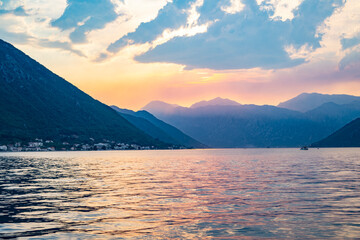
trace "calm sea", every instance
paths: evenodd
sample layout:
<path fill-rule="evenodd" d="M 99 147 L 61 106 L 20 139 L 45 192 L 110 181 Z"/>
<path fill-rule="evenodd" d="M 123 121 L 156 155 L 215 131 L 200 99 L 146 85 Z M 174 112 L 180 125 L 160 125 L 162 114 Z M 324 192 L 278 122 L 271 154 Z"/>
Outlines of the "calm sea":
<path fill-rule="evenodd" d="M 311 149 L 307 152 L 296 149 L 229 149 L 207 150 L 143 151 L 79 152 L 32 153 L 1 153 L 0 158 L 0 238 L 45 239 L 257 239 L 360 239 L 360 149 Z"/>

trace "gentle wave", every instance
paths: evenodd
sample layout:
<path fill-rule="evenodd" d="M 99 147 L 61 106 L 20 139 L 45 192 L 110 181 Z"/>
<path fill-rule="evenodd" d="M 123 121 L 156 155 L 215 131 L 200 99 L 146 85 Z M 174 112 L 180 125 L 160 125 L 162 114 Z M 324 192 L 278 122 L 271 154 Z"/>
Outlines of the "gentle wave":
<path fill-rule="evenodd" d="M 35 238 L 68 239 L 155 239 L 177 238 L 182 239 L 319 239 L 351 239 L 360 238 L 360 149 L 312 149 L 308 151 L 300 151 L 296 149 L 221 149 L 217 150 L 205 150 L 98 152 L 12 153 L 0 154 L 0 238 L 7 239 L 19 237 L 30 239 Z"/>

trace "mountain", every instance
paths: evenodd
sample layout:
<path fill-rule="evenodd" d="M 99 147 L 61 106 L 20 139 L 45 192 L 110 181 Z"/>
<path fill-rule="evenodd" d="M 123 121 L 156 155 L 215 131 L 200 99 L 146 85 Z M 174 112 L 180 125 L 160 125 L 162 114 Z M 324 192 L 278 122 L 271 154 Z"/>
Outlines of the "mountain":
<path fill-rule="evenodd" d="M 332 102 L 326 103 L 316 108 L 305 113 L 305 115 L 307 118 L 320 123 L 325 127 L 329 127 L 329 131 L 333 132 L 356 118 L 360 117 L 360 101 L 354 101 L 347 104 L 337 104 Z"/>
<path fill-rule="evenodd" d="M 159 101 L 152 101 L 142 108 L 142 110 L 145 110 L 154 114 L 169 114 L 175 111 L 175 109 L 179 108 L 183 108 L 181 106 L 174 104 L 170 104 L 165 102 Z"/>
<path fill-rule="evenodd" d="M 158 113 L 154 115 L 164 121 L 176 127 L 188 135 L 211 147 L 222 147 L 226 148 L 233 147 L 296 147 L 316 141 L 331 133 L 330 131 L 324 133 L 319 123 L 308 119 L 302 113 L 272 106 L 239 105 L 237 106 L 210 106 L 195 108 L 176 108 L 172 113 Z"/>
<path fill-rule="evenodd" d="M 10 44 L 0 40 L 0 143 L 11 143 L 17 141 L 29 141 L 39 138 L 60 141 L 87 142 L 92 138 L 96 141 L 108 140 L 127 143 L 134 143 L 145 146 L 168 146 L 160 141 L 155 140 L 131 124 L 114 110 L 102 103 L 94 99 L 71 84 L 55 74 Z"/>
<path fill-rule="evenodd" d="M 211 105 L 194 108 L 175 107 L 171 111 L 160 111 L 152 113 L 158 118 L 174 126 L 190 136 L 211 147 L 297 147 L 310 144 L 324 138 L 355 118 L 360 117 L 360 101 L 354 101 L 346 104 L 326 103 L 314 109 L 304 113 L 274 106 L 240 105 L 225 106 Z"/>
<path fill-rule="evenodd" d="M 302 93 L 296 97 L 285 102 L 279 104 L 278 107 L 284 108 L 288 109 L 302 112 L 306 112 L 321 106 L 322 105 L 330 102 L 341 105 L 344 104 L 348 104 L 354 101 L 360 101 L 360 97 L 356 96 L 346 95 L 333 95 L 314 93 Z"/>
<path fill-rule="evenodd" d="M 158 139 L 164 142 L 177 145 L 181 145 L 190 148 L 203 148 L 207 146 L 199 142 L 185 134 L 178 129 L 158 119 L 148 112 L 144 110 L 136 112 L 130 110 L 124 109 L 119 108 L 115 106 L 110 106 L 115 110 L 121 114 L 121 116 L 128 120 L 131 123 L 138 128 L 142 130 L 153 138 Z"/>
<path fill-rule="evenodd" d="M 194 108 L 210 106 L 236 106 L 241 105 L 237 102 L 229 99 L 224 99 L 219 97 L 208 101 L 202 101 L 194 104 L 189 108 Z"/>
<path fill-rule="evenodd" d="M 334 133 L 320 141 L 316 142 L 317 143 L 312 144 L 312 147 L 360 147 L 360 118 L 357 118 L 340 129 Z"/>

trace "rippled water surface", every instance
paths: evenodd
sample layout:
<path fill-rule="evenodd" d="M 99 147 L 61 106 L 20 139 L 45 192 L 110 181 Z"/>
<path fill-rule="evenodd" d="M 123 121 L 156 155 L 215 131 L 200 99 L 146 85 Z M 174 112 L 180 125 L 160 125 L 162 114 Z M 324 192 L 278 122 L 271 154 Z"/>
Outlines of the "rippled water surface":
<path fill-rule="evenodd" d="M 351 239 L 360 238 L 360 149 L 312 149 L 308 151 L 301 151 L 297 149 L 231 149 L 225 150 L 134 151 L 94 152 L 18 153 L 1 153 L 0 158 L 0 238 L 45 239 L 166 239 L 170 238 L 187 239 Z"/>

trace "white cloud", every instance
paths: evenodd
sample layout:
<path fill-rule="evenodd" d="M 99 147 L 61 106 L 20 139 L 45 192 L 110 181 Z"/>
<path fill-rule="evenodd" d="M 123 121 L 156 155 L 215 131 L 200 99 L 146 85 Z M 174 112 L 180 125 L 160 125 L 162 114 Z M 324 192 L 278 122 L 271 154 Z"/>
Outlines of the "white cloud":
<path fill-rule="evenodd" d="M 338 62 L 347 55 L 350 54 L 353 49 L 348 49 L 344 50 L 340 41 L 344 38 L 350 38 L 354 37 L 360 33 L 360 1 L 356 0 L 347 0 L 344 7 L 340 8 L 330 17 L 326 20 L 322 26 L 318 28 L 318 34 L 322 34 L 321 48 L 317 49 L 317 50 L 313 55 L 314 58 L 318 58 L 329 53 L 334 53 L 335 60 Z"/>
<path fill-rule="evenodd" d="M 60 16 L 64 10 L 66 6 L 66 0 L 52 0 L 51 2 L 43 0 L 25 0 L 23 1 L 11 1 L 14 6 L 23 5 L 24 10 L 28 14 L 25 16 L 18 16 L 12 15 L 2 16 L 1 24 L 1 28 L 9 32 L 14 33 L 18 33 L 25 34 L 33 38 L 44 39 L 44 38 L 51 39 L 59 41 L 67 41 L 67 32 L 60 32 L 56 29 L 52 28 L 49 23 L 51 19 Z"/>
<path fill-rule="evenodd" d="M 188 11 L 188 14 L 187 25 L 191 26 L 196 25 L 200 16 L 200 14 L 197 10 L 197 8 L 202 6 L 204 2 L 204 0 L 198 0 L 193 4 L 192 5 Z"/>
<path fill-rule="evenodd" d="M 146 43 L 135 43 L 134 40 L 130 39 L 128 41 L 129 44 L 137 44 L 131 47 L 131 51 L 136 55 L 142 54 L 149 50 L 154 48 L 159 45 L 163 44 L 176 37 L 190 37 L 200 33 L 206 33 L 207 29 L 211 22 L 203 24 L 198 24 L 198 20 L 201 14 L 198 12 L 198 8 L 202 6 L 205 0 L 198 0 L 193 2 L 188 9 L 182 11 L 187 14 L 186 24 L 174 29 L 170 28 L 163 29 L 162 33 L 154 39 Z M 107 55 L 102 54 L 99 60 L 104 60 L 108 57 L 115 54 L 105 54 Z M 126 50 L 128 53 L 129 47 Z"/>
<path fill-rule="evenodd" d="M 24 17 L 19 17 L 11 15 L 1 15 L 0 18 L 0 28 L 5 30 L 9 32 L 16 33 L 28 33 L 28 29 L 26 25 L 26 22 Z"/>
<path fill-rule="evenodd" d="M 221 9 L 225 12 L 231 14 L 235 14 L 242 11 L 243 10 L 245 6 L 242 2 L 241 0 L 230 0 L 230 5 L 226 6 L 223 6 Z"/>
<path fill-rule="evenodd" d="M 147 22 L 153 19 L 157 16 L 158 11 L 167 4 L 168 0 L 150 0 L 152 1 L 146 0 L 125 0 L 124 3 L 124 9 L 123 9 L 127 15 L 131 17 L 132 21 L 136 21 L 137 25 L 134 29 L 143 22 Z"/>
<path fill-rule="evenodd" d="M 183 36 L 189 37 L 194 36 L 197 34 L 206 32 L 208 27 L 211 24 L 207 23 L 209 24 L 196 25 L 188 26 L 183 26 L 178 29 L 173 30 L 169 29 L 166 29 L 161 36 L 151 43 L 152 47 L 153 48 L 159 45 L 163 44 L 176 37 L 185 37 Z"/>
<path fill-rule="evenodd" d="M 38 17 L 55 19 L 61 16 L 61 15 L 64 11 L 67 5 L 66 0 L 54 0 L 48 1 L 50 0 L 24 0 L 24 7 L 27 12 Z"/>
<path fill-rule="evenodd" d="M 290 55 L 288 56 L 292 59 L 309 59 L 310 56 L 313 51 L 313 48 L 307 44 L 305 44 L 299 48 L 295 48 L 294 45 L 291 45 L 285 46 L 285 51 Z"/>
<path fill-rule="evenodd" d="M 124 14 L 112 22 L 109 23 L 102 29 L 95 30 L 87 34 L 88 42 L 78 46 L 81 50 L 89 55 L 91 59 L 96 59 L 100 60 L 99 55 L 106 59 L 107 54 L 103 54 L 104 50 L 113 42 L 114 42 L 120 37 L 126 34 L 135 30 L 142 22 L 146 22 L 150 21 L 156 17 L 158 12 L 167 2 L 166 0 L 155 0 L 151 1 L 143 0 L 131 0 L 122 2 L 121 0 L 110 0 L 115 4 L 117 12 Z M 139 6 L 143 6 L 140 9 Z"/>
<path fill-rule="evenodd" d="M 164 30 L 162 34 L 149 44 L 150 48 L 153 48 L 157 46 L 167 42 L 172 39 L 176 37 L 184 37 L 182 36 L 190 37 L 200 33 L 204 33 L 206 32 L 208 27 L 211 23 L 209 23 L 198 25 L 198 20 L 200 16 L 200 13 L 196 10 L 203 5 L 204 1 L 205 0 L 198 0 L 191 4 L 190 8 L 186 10 L 187 14 L 188 14 L 187 21 L 186 25 L 184 25 L 176 29 L 171 29 L 169 28 Z"/>
<path fill-rule="evenodd" d="M 113 4 L 115 7 L 115 11 L 117 14 L 121 14 L 123 11 L 124 2 L 121 0 L 110 0 Z"/>
<path fill-rule="evenodd" d="M 177 29 L 165 29 L 162 34 L 162 35 L 158 37 L 155 41 L 152 42 L 152 48 L 156 47 L 156 46 L 164 43 L 176 37 L 181 37 L 185 36 L 189 37 L 194 36 L 197 34 L 206 32 L 208 27 L 211 23 L 209 23 L 198 25 L 198 20 L 200 16 L 200 13 L 196 10 L 203 5 L 204 1 L 205 0 L 198 0 L 192 4 L 191 3 L 191 7 L 187 10 L 188 17 L 187 18 L 187 24 Z"/>
<path fill-rule="evenodd" d="M 258 5 L 260 5 L 262 10 L 266 11 L 270 11 L 274 13 L 271 16 L 272 19 L 284 21 L 288 20 L 292 20 L 294 17 L 294 10 L 296 10 L 303 1 L 304 0 L 290 0 L 292 1 L 286 0 L 257 0 Z"/>

